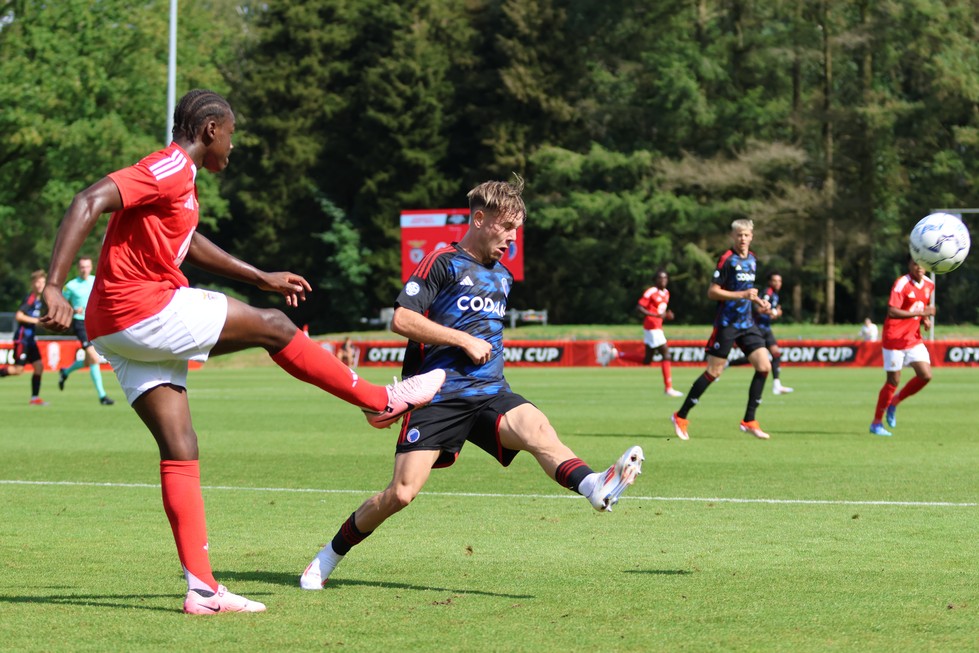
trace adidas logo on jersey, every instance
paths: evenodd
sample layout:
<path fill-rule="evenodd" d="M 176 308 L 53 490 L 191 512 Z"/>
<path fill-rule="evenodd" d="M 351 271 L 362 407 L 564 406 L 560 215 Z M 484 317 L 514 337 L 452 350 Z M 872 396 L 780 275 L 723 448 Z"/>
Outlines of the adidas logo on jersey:
<path fill-rule="evenodd" d="M 470 277 L 467 275 L 461 280 L 459 285 L 466 286 L 473 286 L 474 284 Z"/>

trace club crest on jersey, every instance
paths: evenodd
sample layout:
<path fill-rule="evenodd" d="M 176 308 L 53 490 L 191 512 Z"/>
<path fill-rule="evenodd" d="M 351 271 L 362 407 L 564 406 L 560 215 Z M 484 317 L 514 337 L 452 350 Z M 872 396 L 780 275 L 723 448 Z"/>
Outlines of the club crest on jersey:
<path fill-rule="evenodd" d="M 413 296 L 417 295 L 420 291 L 420 286 L 415 281 L 411 281 L 406 284 L 405 289 L 405 293 L 409 296 Z"/>
<path fill-rule="evenodd" d="M 406 441 L 410 443 L 414 443 L 418 441 L 420 437 L 420 433 L 417 428 L 411 428 L 406 435 Z"/>

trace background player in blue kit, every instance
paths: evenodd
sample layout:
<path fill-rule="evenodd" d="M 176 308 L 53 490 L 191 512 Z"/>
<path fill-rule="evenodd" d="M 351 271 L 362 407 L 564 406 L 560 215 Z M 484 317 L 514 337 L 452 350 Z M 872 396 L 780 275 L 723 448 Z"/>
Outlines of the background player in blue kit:
<path fill-rule="evenodd" d="M 100 357 L 88 337 L 85 325 L 85 310 L 96 278 L 92 275 L 93 262 L 90 257 L 84 256 L 78 259 L 79 275 L 65 284 L 62 294 L 71 305 L 73 311 L 72 330 L 79 341 L 84 352 L 84 359 L 75 361 L 68 367 L 59 369 L 59 390 L 63 390 L 69 375 L 82 367 L 87 366 L 101 405 L 113 405 L 114 401 L 105 394 L 100 365 Z"/>
<path fill-rule="evenodd" d="M 773 393 L 777 395 L 786 394 L 794 392 L 793 388 L 782 385 L 780 378 L 780 362 L 781 352 L 772 330 L 772 321 L 782 316 L 782 310 L 780 300 L 780 292 L 782 285 L 782 278 L 780 273 L 772 271 L 768 275 L 768 283 L 765 291 L 761 296 L 771 307 L 766 311 L 761 311 L 758 305 L 754 305 L 754 313 L 757 325 L 765 340 L 765 344 L 771 355 L 771 363 L 773 383 Z M 749 364 L 746 356 L 730 361 L 731 366 Z"/>
<path fill-rule="evenodd" d="M 795 389 L 782 385 L 780 378 L 780 361 L 781 353 L 772 330 L 772 321 L 781 317 L 783 313 L 780 300 L 780 292 L 783 281 L 780 273 L 773 271 L 768 274 L 768 281 L 766 289 L 762 295 L 762 299 L 768 302 L 770 308 L 766 311 L 761 311 L 755 306 L 756 321 L 771 355 L 771 364 L 773 383 L 773 393 L 777 395 L 792 393 Z"/>
<path fill-rule="evenodd" d="M 676 435 L 683 440 L 689 439 L 687 415 L 710 385 L 723 373 L 731 347 L 737 343 L 755 370 L 749 389 L 748 403 L 739 429 L 762 439 L 768 439 L 769 435 L 763 431 L 755 418 L 755 412 L 761 400 L 767 376 L 771 369 L 770 356 L 764 337 L 756 325 L 753 307 L 757 307 L 759 312 L 767 312 L 771 307 L 754 286 L 758 261 L 750 250 L 753 235 L 753 221 L 739 218 L 731 223 L 733 246 L 720 257 L 707 294 L 708 298 L 718 302 L 713 331 L 707 344 L 707 370 L 695 380 L 681 408 L 671 416 Z"/>
<path fill-rule="evenodd" d="M 644 454 L 639 446 L 630 447 L 613 466 L 596 474 L 561 441 L 543 412 L 512 390 L 504 377 L 503 319 L 514 276 L 500 262 L 526 218 L 522 195 L 523 181 L 517 177 L 514 183 L 486 182 L 469 191 L 470 224 L 462 241 L 432 252 L 422 260 L 397 299 L 392 330 L 408 338 L 403 367 L 404 378 L 439 368 L 446 370 L 446 379 L 429 406 L 420 408 L 404 420 L 396 448 L 393 479 L 385 490 L 368 499 L 344 522 L 334 537 L 309 564 L 299 580 L 302 589 L 319 590 L 345 554 L 416 497 L 428 479 L 433 468 L 452 466 L 467 440 L 488 452 L 506 467 L 521 450 L 529 451 L 548 475 L 562 485 L 584 496 L 596 510 L 609 511 L 640 472 Z"/>
<path fill-rule="evenodd" d="M 31 397 L 29 404 L 35 406 L 47 406 L 46 402 L 39 396 L 43 370 L 42 356 L 36 341 L 36 331 L 44 307 L 41 294 L 46 282 L 46 271 L 37 269 L 31 276 L 32 292 L 27 295 L 15 314 L 15 320 L 18 325 L 14 335 L 14 364 L 0 367 L 0 377 L 15 376 L 22 374 L 26 365 L 30 364 L 33 368 Z"/>

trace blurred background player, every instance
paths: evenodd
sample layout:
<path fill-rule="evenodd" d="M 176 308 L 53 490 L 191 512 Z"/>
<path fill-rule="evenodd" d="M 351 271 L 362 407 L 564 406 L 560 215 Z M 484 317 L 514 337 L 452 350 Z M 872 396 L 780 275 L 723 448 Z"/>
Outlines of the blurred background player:
<path fill-rule="evenodd" d="M 90 376 L 100 401 L 101 405 L 113 405 L 114 401 L 105 394 L 100 366 L 100 357 L 88 338 L 85 326 L 85 311 L 95 280 L 92 274 L 93 262 L 90 257 L 81 257 L 78 261 L 79 275 L 65 284 L 63 295 L 72 307 L 73 311 L 72 329 L 80 343 L 84 354 L 83 360 L 77 360 L 70 366 L 59 370 L 58 388 L 62 391 L 70 374 L 81 367 L 88 366 Z"/>
<path fill-rule="evenodd" d="M 860 331 L 860 336 L 863 341 L 870 342 L 877 342 L 879 335 L 879 330 L 877 326 L 870 317 L 866 317 Z"/>
<path fill-rule="evenodd" d="M 883 436 L 893 435 L 882 425 L 882 417 L 890 428 L 896 428 L 896 409 L 899 403 L 921 390 L 932 378 L 930 356 L 921 336 L 921 328 L 931 329 L 930 317 L 936 314 L 936 309 L 932 302 L 935 287 L 933 282 L 925 276 L 925 269 L 909 258 L 908 273 L 895 281 L 890 294 L 882 339 L 883 366 L 886 373 L 886 380 L 879 393 L 873 421 L 870 426 L 870 433 Z M 898 394 L 894 396 L 900 381 L 901 369 L 909 365 L 915 371 L 915 377 L 909 380 Z"/>
<path fill-rule="evenodd" d="M 396 448 L 393 477 L 386 489 L 364 502 L 342 525 L 333 538 L 308 565 L 299 580 L 305 590 L 319 590 L 346 554 L 388 519 L 414 501 L 434 469 L 453 465 L 466 441 L 480 447 L 507 467 L 520 450 L 530 452 L 547 475 L 559 484 L 583 496 L 596 510 L 608 512 L 640 472 L 644 453 L 639 446 L 630 447 L 611 468 L 595 473 L 561 441 L 546 416 L 532 403 L 512 391 L 504 375 L 503 320 L 514 277 L 501 262 L 525 220 L 526 212 L 522 196 L 523 180 L 517 177 L 514 183 L 486 181 L 469 191 L 470 224 L 461 241 L 431 252 L 419 264 L 398 297 L 391 329 L 409 340 L 405 350 L 403 375 L 444 368 L 447 379 L 431 403 L 405 417 Z"/>
<path fill-rule="evenodd" d="M 749 386 L 749 395 L 744 417 L 739 426 L 741 430 L 761 439 L 768 439 L 769 435 L 763 431 L 755 418 L 755 412 L 761 401 L 766 378 L 771 369 L 770 353 L 765 345 L 765 339 L 755 323 L 754 306 L 761 312 L 769 310 L 768 302 L 760 296 L 754 285 L 758 261 L 750 248 L 753 237 L 753 222 L 749 219 L 733 220 L 731 227 L 733 246 L 720 257 L 707 293 L 708 299 L 718 302 L 713 331 L 706 346 L 707 370 L 695 380 L 682 406 L 671 418 L 677 436 L 684 440 L 689 439 L 687 415 L 708 388 L 724 371 L 731 348 L 736 342 L 756 371 Z"/>
<path fill-rule="evenodd" d="M 112 213 L 103 240 L 96 280 L 86 312 L 86 328 L 97 351 L 110 362 L 127 399 L 154 438 L 160 454 L 159 469 L 164 510 L 168 517 L 187 586 L 182 610 L 194 615 L 265 611 L 265 605 L 232 593 L 215 580 L 210 562 L 204 504 L 201 490 L 198 438 L 193 426 L 187 391 L 188 362 L 260 346 L 283 371 L 361 408 L 372 426 L 383 428 L 433 397 L 446 375 L 440 370 L 385 387 L 366 382 L 310 338 L 280 310 L 256 308 L 221 293 L 191 288 L 181 268 L 182 263 L 283 296 L 286 305 L 295 308 L 312 288 L 304 277 L 287 271 L 266 272 L 230 255 L 196 230 L 200 220 L 196 178 L 201 168 L 217 173 L 228 167 L 236 118 L 227 101 L 215 92 L 199 89 L 185 94 L 175 106 L 172 143 L 129 167 L 112 172 L 75 196 L 61 223 L 54 244 L 49 282 L 42 294 L 49 311 L 40 324 L 61 332 L 69 330 L 75 312 L 62 294 L 73 259 L 103 213 Z"/>
<path fill-rule="evenodd" d="M 781 317 L 782 313 L 779 294 L 782 286 L 782 278 L 779 272 L 771 272 L 768 276 L 767 288 L 761 296 L 770 306 L 769 310 L 764 311 L 756 304 L 752 306 L 756 323 L 765 340 L 766 345 L 771 355 L 771 362 L 773 382 L 773 393 L 777 395 L 795 392 L 793 388 L 782 385 L 780 379 L 780 359 L 781 353 L 771 326 L 773 320 Z M 748 364 L 748 360 L 745 356 L 729 362 L 732 366 Z"/>
<path fill-rule="evenodd" d="M 649 365 L 657 352 L 662 356 L 661 367 L 664 385 L 664 393 L 671 397 L 682 397 L 683 393 L 674 389 L 672 383 L 670 354 L 667 339 L 663 330 L 663 320 L 673 320 L 675 314 L 669 309 L 670 293 L 668 289 L 669 275 L 665 270 L 659 270 L 654 277 L 654 285 L 646 290 L 637 302 L 637 310 L 643 315 L 644 345 L 644 353 L 643 357 L 617 352 L 618 358 L 644 365 Z"/>
<path fill-rule="evenodd" d="M 772 330 L 772 321 L 781 317 L 783 313 L 781 306 L 779 294 L 782 286 L 782 277 L 780 273 L 772 271 L 768 276 L 768 285 L 761 298 L 769 304 L 769 309 L 765 311 L 761 310 L 758 304 L 754 305 L 756 321 L 771 355 L 771 363 L 773 382 L 773 393 L 777 395 L 794 392 L 793 388 L 781 385 L 780 376 L 780 360 L 781 352 Z"/>
<path fill-rule="evenodd" d="M 40 396 L 43 367 L 42 358 L 36 340 L 36 332 L 43 310 L 42 292 L 46 282 L 46 273 L 42 270 L 35 270 L 31 276 L 32 289 L 21 304 L 15 314 L 17 326 L 14 335 L 14 364 L 0 367 L 0 377 L 21 375 L 28 364 L 32 365 L 33 373 L 31 380 L 31 397 L 28 405 L 39 406 L 48 405 Z"/>
<path fill-rule="evenodd" d="M 356 367 L 357 361 L 357 353 L 350 337 L 345 337 L 336 354 L 339 360 L 349 367 Z"/>

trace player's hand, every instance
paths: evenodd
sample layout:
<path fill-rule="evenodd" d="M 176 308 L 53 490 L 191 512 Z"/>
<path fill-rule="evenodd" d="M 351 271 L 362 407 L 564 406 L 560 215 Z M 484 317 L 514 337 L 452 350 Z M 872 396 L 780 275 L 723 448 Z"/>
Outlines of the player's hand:
<path fill-rule="evenodd" d="M 933 305 L 928 305 L 923 308 L 922 313 L 922 317 L 927 317 L 932 316 L 937 314 L 937 307 Z"/>
<path fill-rule="evenodd" d="M 742 291 L 742 298 L 747 299 L 754 302 L 758 299 L 758 291 L 755 287 Z"/>
<path fill-rule="evenodd" d="M 674 314 L 671 310 L 667 309 L 664 313 L 663 315 L 663 319 L 668 320 L 673 320 L 674 318 Z"/>
<path fill-rule="evenodd" d="M 928 317 L 923 317 L 921 324 L 921 328 L 926 331 L 930 331 L 932 327 L 932 320 Z"/>
<path fill-rule="evenodd" d="M 72 323 L 74 312 L 69 302 L 64 297 L 61 289 L 47 284 L 42 291 L 42 299 L 47 308 L 47 313 L 38 320 L 39 324 L 49 331 L 58 332 L 67 332 Z"/>
<path fill-rule="evenodd" d="M 281 294 L 285 298 L 287 306 L 294 307 L 306 299 L 306 293 L 311 291 L 311 285 L 302 276 L 289 272 L 273 272 L 265 274 L 262 283 L 258 285 L 260 289 Z"/>
<path fill-rule="evenodd" d="M 472 361 L 478 365 L 482 365 L 486 363 L 490 360 L 492 352 L 492 345 L 487 341 L 470 335 L 466 343 L 462 348 Z"/>
<path fill-rule="evenodd" d="M 771 303 L 764 299 L 756 297 L 753 301 L 758 307 L 760 312 L 764 314 L 769 314 L 771 311 Z"/>

